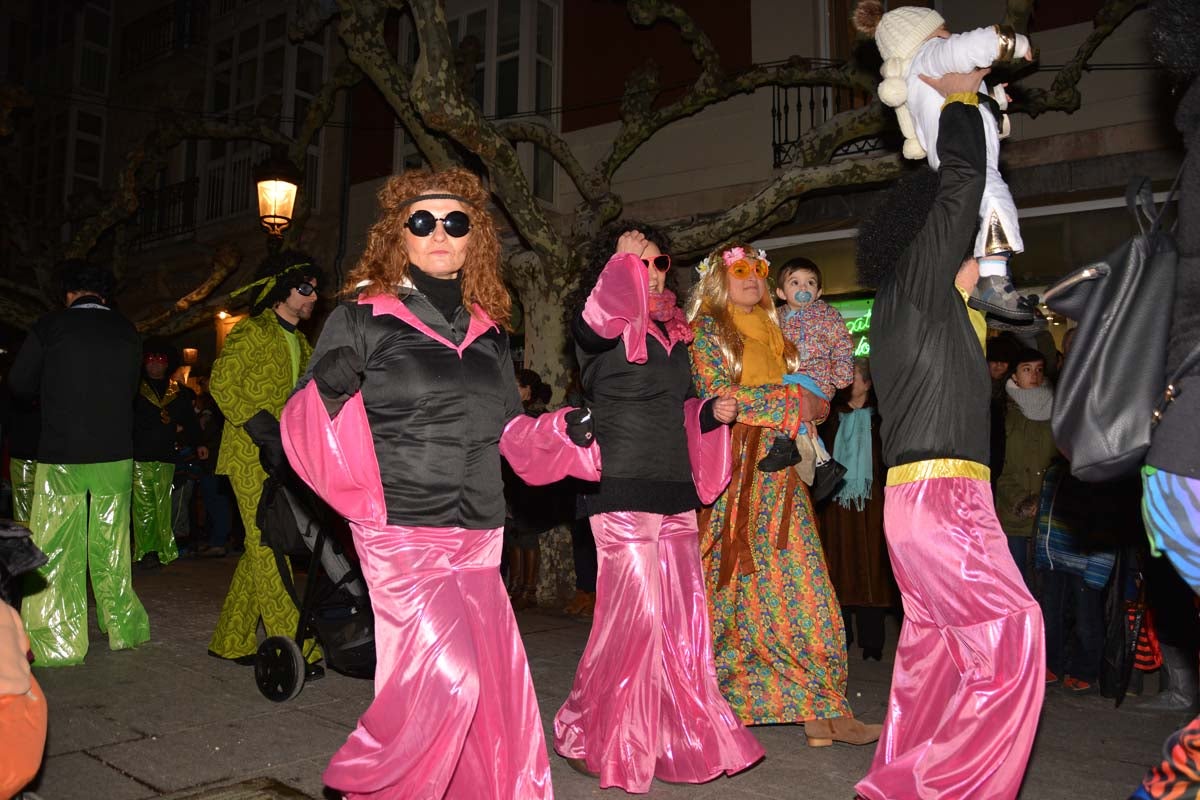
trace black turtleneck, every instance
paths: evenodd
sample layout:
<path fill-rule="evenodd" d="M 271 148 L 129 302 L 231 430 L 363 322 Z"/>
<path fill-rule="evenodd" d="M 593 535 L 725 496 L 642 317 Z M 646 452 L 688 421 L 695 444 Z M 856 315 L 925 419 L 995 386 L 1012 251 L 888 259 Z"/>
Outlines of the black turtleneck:
<path fill-rule="evenodd" d="M 277 321 L 282 328 L 289 333 L 295 333 L 297 329 L 296 325 L 283 318 L 276 310 L 275 313 Z"/>
<path fill-rule="evenodd" d="M 410 278 L 415 288 L 425 296 L 447 321 L 452 323 L 459 308 L 463 305 L 462 300 L 461 274 L 451 279 L 444 279 L 431 276 L 423 272 L 415 264 L 409 271 Z"/>

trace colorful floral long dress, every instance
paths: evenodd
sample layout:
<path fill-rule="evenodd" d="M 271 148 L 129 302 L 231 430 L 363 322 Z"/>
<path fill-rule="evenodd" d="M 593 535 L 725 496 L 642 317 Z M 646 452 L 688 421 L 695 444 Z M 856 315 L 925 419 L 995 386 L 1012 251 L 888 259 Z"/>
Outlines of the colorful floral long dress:
<path fill-rule="evenodd" d="M 703 315 L 692 322 L 696 336 L 691 353 L 696 390 L 700 396 L 733 395 L 738 401 L 739 418 L 733 432 L 733 476 L 728 488 L 701 518 L 700 533 L 719 686 L 734 710 L 746 724 L 790 723 L 852 715 L 846 697 L 847 662 L 841 610 L 827 573 L 807 487 L 798 480 L 793 469 L 766 474 L 755 467 L 771 445 L 774 429 L 794 435 L 801 422 L 817 423 L 828 414 L 828 403 L 796 385 L 778 383 L 752 386 L 733 384 L 719 347 L 717 329 L 712 319 Z"/>

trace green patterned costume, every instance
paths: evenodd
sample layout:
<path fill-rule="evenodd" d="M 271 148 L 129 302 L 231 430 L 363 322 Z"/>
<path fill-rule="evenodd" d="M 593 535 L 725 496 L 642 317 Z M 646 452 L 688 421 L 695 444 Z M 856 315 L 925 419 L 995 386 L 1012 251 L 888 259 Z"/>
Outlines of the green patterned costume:
<path fill-rule="evenodd" d="M 228 335 L 222 353 L 213 366 L 209 390 L 226 418 L 216 472 L 229 476 L 246 533 L 245 550 L 237 567 L 209 648 L 217 656 L 233 659 L 257 652 L 257 625 L 261 617 L 268 636 L 295 637 L 299 613 L 282 582 L 272 550 L 260 544 L 260 532 L 256 525 L 257 508 L 266 474 L 259 463 L 259 450 L 242 426 L 261 409 L 278 418 L 298 378 L 306 370 L 312 347 L 300 332 L 289 333 L 282 327 L 275 312 L 270 308 L 237 324 Z M 304 651 L 309 663 L 319 660 L 322 655 L 316 646 L 306 641 Z M 298 345 L 299 361 L 295 368 L 291 350 Z"/>

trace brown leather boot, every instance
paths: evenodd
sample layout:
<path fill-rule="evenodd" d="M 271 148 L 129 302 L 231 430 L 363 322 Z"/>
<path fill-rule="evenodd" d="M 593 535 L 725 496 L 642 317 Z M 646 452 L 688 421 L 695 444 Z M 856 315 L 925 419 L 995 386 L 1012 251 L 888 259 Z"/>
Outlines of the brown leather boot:
<path fill-rule="evenodd" d="M 825 747 L 833 745 L 833 738 L 832 727 L 829 719 L 816 719 L 804 721 L 804 729 L 806 738 L 806 742 L 809 747 Z"/>
<path fill-rule="evenodd" d="M 826 719 L 805 721 L 805 732 L 808 745 L 814 747 L 828 746 L 835 742 L 857 745 L 866 745 L 877 741 L 881 733 L 882 726 L 878 724 L 865 724 L 849 716 Z"/>

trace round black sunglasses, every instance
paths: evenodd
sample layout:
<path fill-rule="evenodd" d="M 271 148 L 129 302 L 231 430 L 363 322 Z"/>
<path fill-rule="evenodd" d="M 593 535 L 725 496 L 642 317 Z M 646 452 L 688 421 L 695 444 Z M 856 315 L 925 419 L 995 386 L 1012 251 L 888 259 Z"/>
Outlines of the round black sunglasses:
<path fill-rule="evenodd" d="M 459 211 L 451 211 L 442 217 L 438 217 L 426 210 L 419 210 L 412 213 L 405 223 L 405 227 L 413 234 L 418 237 L 425 237 L 431 235 L 434 231 L 438 222 L 442 223 L 445 232 L 449 237 L 460 238 L 467 235 L 470 230 L 470 218 L 466 213 Z"/>

